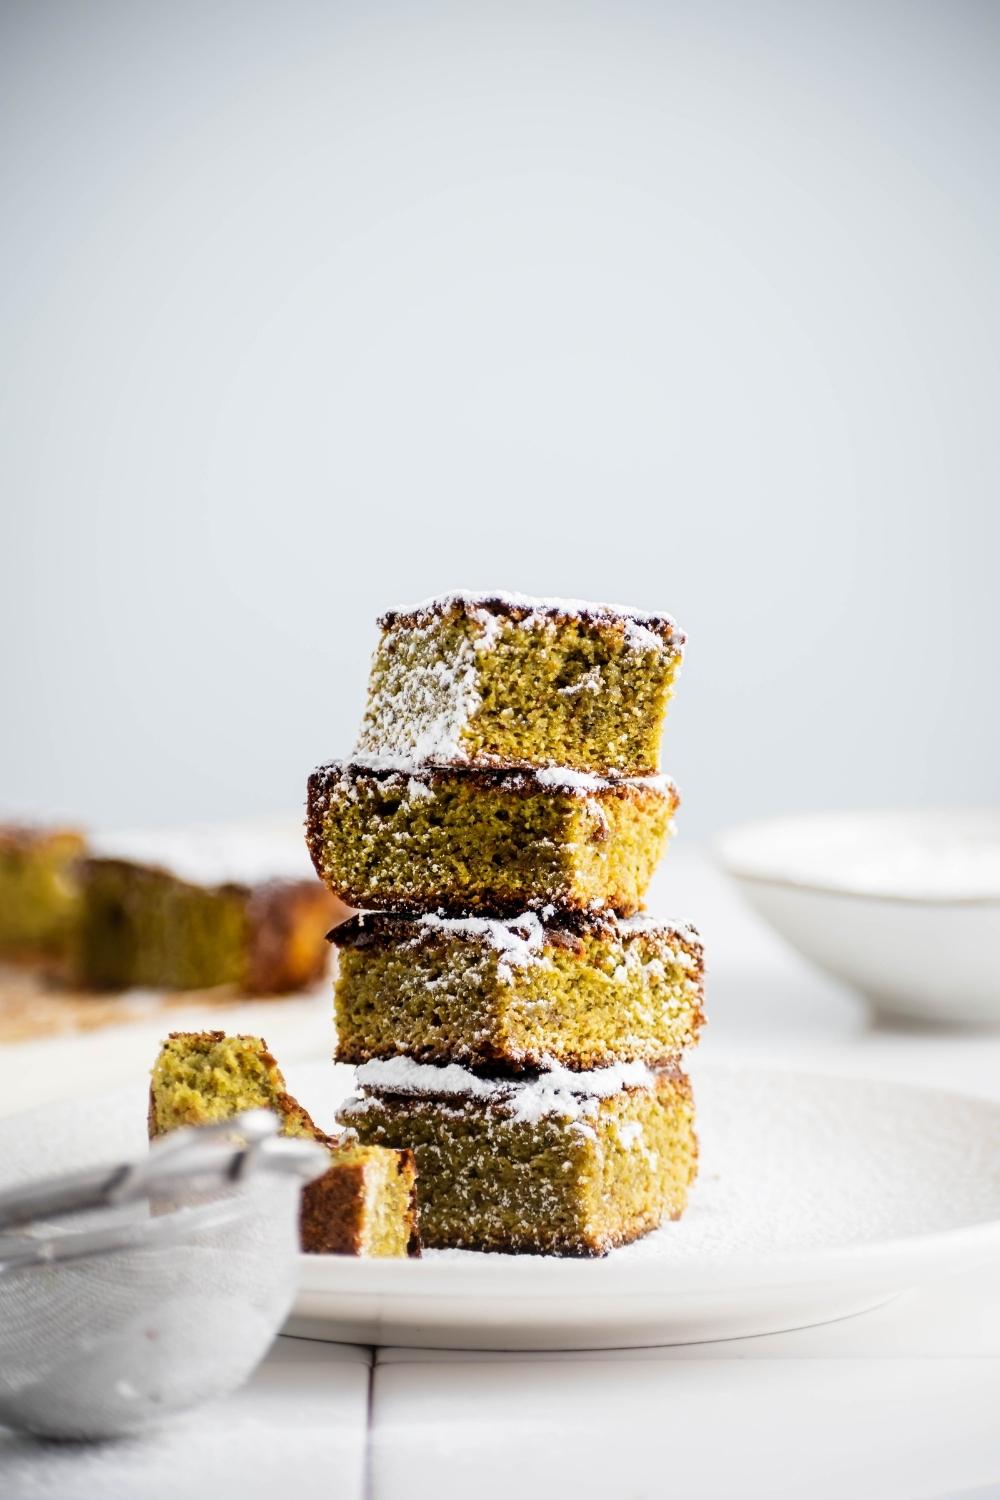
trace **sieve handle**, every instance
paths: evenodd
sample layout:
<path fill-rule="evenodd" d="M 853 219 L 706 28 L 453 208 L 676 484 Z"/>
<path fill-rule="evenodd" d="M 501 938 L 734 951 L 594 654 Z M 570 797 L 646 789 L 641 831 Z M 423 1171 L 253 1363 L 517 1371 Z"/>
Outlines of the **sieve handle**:
<path fill-rule="evenodd" d="M 261 1168 L 295 1175 L 305 1182 L 322 1174 L 329 1162 L 329 1152 L 317 1142 L 276 1138 L 279 1121 L 269 1110 L 254 1110 L 216 1124 L 179 1129 L 155 1141 L 146 1159 L 81 1171 L 0 1193 L 0 1232 L 40 1219 L 51 1220 L 90 1210 L 121 1207 L 168 1188 L 207 1192 L 244 1179 L 248 1174 Z"/>

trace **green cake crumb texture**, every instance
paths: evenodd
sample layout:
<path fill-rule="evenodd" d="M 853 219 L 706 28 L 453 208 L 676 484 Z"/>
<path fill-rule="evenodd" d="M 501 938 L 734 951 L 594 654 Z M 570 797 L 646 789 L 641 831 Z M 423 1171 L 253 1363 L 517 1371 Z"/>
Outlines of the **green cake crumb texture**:
<path fill-rule="evenodd" d="M 500 594 L 478 596 L 458 593 L 382 617 L 382 636 L 372 664 L 367 708 L 356 750 L 357 757 L 487 766 L 555 766 L 632 776 L 656 772 L 664 716 L 681 662 L 684 637 L 670 616 L 645 614 L 619 607 Z"/>
<path fill-rule="evenodd" d="M 365 1146 L 352 1133 L 333 1141 L 285 1089 L 285 1080 L 263 1037 L 228 1037 L 222 1032 L 172 1032 L 163 1044 L 152 1068 L 148 1106 L 148 1132 L 152 1138 L 187 1125 L 214 1125 L 246 1110 L 272 1110 L 280 1118 L 282 1135 L 317 1141 L 330 1150 L 330 1169 L 302 1190 L 300 1220 L 301 1248 L 309 1253 L 354 1256 L 396 1257 L 419 1253 L 414 1163 L 409 1152 L 390 1151 L 379 1145 Z"/>
<path fill-rule="evenodd" d="M 679 798 L 672 782 L 663 777 L 613 781 L 570 771 L 508 772 L 422 767 L 407 773 L 335 762 L 313 773 L 309 783 L 308 838 L 315 867 L 328 886 L 350 906 L 380 909 L 470 911 L 511 914 L 550 904 L 574 910 L 608 906 L 625 915 L 637 911 L 665 845 Z"/>
<path fill-rule="evenodd" d="M 150 1134 L 157 1135 L 184 1126 L 217 1123 L 243 1111 L 262 1108 L 278 1110 L 285 1088 L 284 1076 L 262 1038 L 243 1035 L 228 1036 L 220 1032 L 174 1033 L 164 1043 L 153 1067 L 150 1097 Z M 294 1135 L 316 1135 L 296 1119 L 289 1122 L 286 1133 Z"/>
<path fill-rule="evenodd" d="M 12 960 L 60 959 L 64 957 L 71 941 L 79 903 L 77 867 L 85 846 L 82 835 L 72 830 L 33 828 L 9 825 L 0 827 L 0 957 Z"/>
<path fill-rule="evenodd" d="M 112 859 L 90 859 L 84 864 L 82 912 L 75 943 L 74 962 L 76 981 L 95 990 L 143 987 L 185 990 L 239 983 L 246 973 L 248 947 L 248 889 L 238 886 L 203 887 L 180 880 L 167 872 Z"/>
<path fill-rule="evenodd" d="M 425 1062 L 458 1062 L 474 1068 L 531 1069 L 551 1060 L 572 1068 L 585 1069 L 627 1060 L 661 1061 L 695 1044 L 702 1023 L 703 963 L 701 943 L 695 930 L 643 918 L 585 916 L 544 921 L 530 911 L 512 919 L 417 917 L 369 914 L 354 918 L 331 934 L 340 954 L 335 992 L 338 1061 L 359 1063 L 400 1053 Z"/>
<path fill-rule="evenodd" d="M 426 1245 L 522 1253 L 601 1255 L 656 1228 L 664 1218 L 681 1215 L 698 1162 L 690 1085 L 681 1073 L 655 1075 L 647 1086 L 620 1088 L 606 1097 L 564 1096 L 550 1107 L 538 1103 L 538 1083 L 508 1098 L 401 1095 L 372 1089 L 345 1104 L 340 1116 L 371 1144 L 410 1146 L 415 1154 L 422 1239 Z"/>
<path fill-rule="evenodd" d="M 315 1140 L 330 1149 L 330 1170 L 304 1187 L 300 1217 L 302 1249 L 315 1253 L 342 1253 L 379 1257 L 398 1257 L 419 1252 L 415 1197 L 415 1169 L 409 1153 L 360 1143 L 352 1132 L 335 1141 L 318 1128 L 306 1110 L 286 1091 L 284 1076 L 262 1037 L 211 1032 L 171 1034 L 162 1045 L 151 1073 L 148 1115 L 149 1136 L 153 1138 L 178 1128 L 219 1123 L 247 1110 L 268 1109 L 279 1115 L 282 1135 Z"/>

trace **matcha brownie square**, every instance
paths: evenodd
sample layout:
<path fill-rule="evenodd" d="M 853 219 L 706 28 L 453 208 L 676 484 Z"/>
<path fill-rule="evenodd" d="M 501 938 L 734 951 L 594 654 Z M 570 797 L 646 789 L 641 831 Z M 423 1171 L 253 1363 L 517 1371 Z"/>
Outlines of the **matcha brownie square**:
<path fill-rule="evenodd" d="M 380 617 L 381 638 L 373 660 L 366 712 L 355 757 L 491 767 L 556 765 L 604 774 L 643 775 L 657 771 L 663 720 L 681 662 L 684 636 L 670 617 L 607 605 L 497 593 L 480 595 L 458 592 Z"/>
<path fill-rule="evenodd" d="M 250 994 L 279 994 L 304 988 L 321 977 L 326 967 L 326 931 L 345 914 L 341 904 L 307 875 L 309 863 L 298 839 L 291 849 L 281 840 L 244 845 L 238 837 L 211 829 L 168 835 L 123 835 L 100 842 L 81 866 L 80 916 L 74 931 L 72 962 L 76 983 L 94 990 L 113 990 L 137 987 L 171 990 L 205 989 L 227 984 Z M 301 872 L 297 878 L 284 872 L 287 868 Z"/>
<path fill-rule="evenodd" d="M 357 1071 L 362 1093 L 343 1104 L 339 1117 L 370 1144 L 412 1147 L 416 1160 L 422 1240 L 427 1246 L 579 1256 L 599 1255 L 642 1236 L 683 1211 L 696 1168 L 697 1150 L 690 1085 L 677 1066 L 653 1072 L 636 1063 L 577 1074 L 558 1069 L 516 1080 L 479 1077 L 453 1063 L 442 1068 L 398 1058 L 367 1063 Z"/>
<path fill-rule="evenodd" d="M 0 959 L 15 962 L 62 960 L 68 952 L 77 915 L 79 898 L 77 870 L 86 845 L 82 835 L 73 829 L 0 824 Z"/>
<path fill-rule="evenodd" d="M 253 1108 L 271 1109 L 280 1116 L 282 1134 L 316 1140 L 330 1149 L 330 1169 L 303 1189 L 300 1217 L 301 1244 L 304 1252 L 386 1257 L 419 1254 L 414 1162 L 410 1152 L 360 1144 L 352 1132 L 335 1139 L 324 1133 L 285 1088 L 285 1078 L 262 1038 L 213 1032 L 172 1034 L 163 1044 L 152 1071 L 148 1110 L 148 1129 L 151 1140 L 176 1128 L 216 1123 Z"/>
<path fill-rule="evenodd" d="M 314 772 L 309 781 L 307 836 L 316 871 L 349 907 L 510 914 L 547 906 L 578 910 L 609 907 L 626 916 L 638 910 L 670 830 L 679 795 L 666 777 L 611 780 L 569 770 L 492 771 L 423 766 L 405 772 L 336 761 Z"/>
<path fill-rule="evenodd" d="M 363 913 L 331 932 L 339 956 L 335 995 L 338 1060 L 354 1064 L 401 1054 L 423 1062 L 459 1062 L 473 1069 L 530 1070 L 553 1062 L 579 1071 L 626 1061 L 663 1062 L 696 1043 L 703 1019 L 703 951 L 695 929 L 646 917 L 618 918 L 614 913 L 541 916 L 531 911 L 509 919 Z"/>

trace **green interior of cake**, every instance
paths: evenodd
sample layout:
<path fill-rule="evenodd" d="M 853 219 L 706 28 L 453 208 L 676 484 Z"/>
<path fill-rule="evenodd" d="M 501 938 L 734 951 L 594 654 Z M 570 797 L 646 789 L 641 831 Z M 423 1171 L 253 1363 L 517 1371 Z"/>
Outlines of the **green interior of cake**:
<path fill-rule="evenodd" d="M 572 856 L 573 884 L 573 905 L 581 908 L 606 904 L 626 917 L 640 910 L 651 878 L 665 849 L 675 805 L 671 799 L 646 788 L 628 795 L 575 800 L 567 838 Z"/>
<path fill-rule="evenodd" d="M 370 1143 L 414 1149 L 417 1165 L 417 1187 L 422 1240 L 427 1246 L 578 1255 L 600 1254 L 655 1227 L 665 1214 L 681 1213 L 696 1159 L 690 1100 L 685 1090 L 670 1088 L 659 1091 L 627 1091 L 601 1102 L 596 1117 L 586 1120 L 589 1132 L 550 1116 L 530 1123 L 507 1118 L 477 1103 L 461 1108 L 452 1103 L 425 1099 L 376 1098 L 362 1113 L 345 1112 L 345 1119 Z"/>
<path fill-rule="evenodd" d="M 261 1038 L 246 1036 L 217 1037 L 208 1033 L 193 1033 L 170 1038 L 163 1046 L 152 1071 L 151 1122 L 157 1135 L 182 1126 L 214 1123 L 246 1110 L 278 1107 L 278 1096 L 284 1092 L 284 1078 Z M 293 1125 L 285 1133 L 304 1135 L 310 1133 Z"/>
<path fill-rule="evenodd" d="M 672 807 L 670 800 L 649 791 L 628 797 L 608 796 L 596 802 L 553 790 L 516 792 L 454 772 L 429 784 L 400 776 L 383 779 L 359 773 L 351 786 L 334 783 L 323 819 L 321 863 L 331 887 L 354 905 L 375 907 L 441 907 L 457 911 L 515 912 L 552 901 L 578 908 L 607 903 L 624 913 L 637 910 L 666 840 Z"/>
<path fill-rule="evenodd" d="M 458 732 L 464 758 L 486 762 L 564 766 L 584 770 L 644 774 L 656 771 L 664 716 L 681 659 L 658 646 L 631 646 L 623 623 L 554 618 L 530 627 L 503 615 L 494 616 L 487 646 L 483 624 L 461 611 L 431 618 L 418 627 L 392 626 L 383 635 L 373 663 L 367 711 L 359 746 L 363 751 L 412 753 L 423 734 L 453 720 L 457 690 L 471 690 L 470 711 Z"/>
<path fill-rule="evenodd" d="M 75 866 L 84 845 L 78 836 L 68 833 L 23 841 L 0 842 L 0 956 L 13 959 L 56 958 L 64 955 L 71 941 L 79 905 L 79 893 Z"/>
<path fill-rule="evenodd" d="M 246 970 L 248 948 L 247 893 L 238 887 L 205 888 L 188 884 L 162 872 L 108 859 L 87 862 L 83 890 L 81 921 L 75 937 L 74 966 L 78 982 L 95 990 L 143 987 L 184 990 L 241 982 Z"/>
<path fill-rule="evenodd" d="M 686 1206 L 689 1188 L 696 1174 L 698 1150 L 690 1085 L 686 1079 L 661 1083 L 656 1090 L 625 1092 L 603 1102 L 596 1122 L 598 1147 L 585 1162 L 581 1190 L 587 1213 L 588 1231 L 595 1241 L 606 1245 L 620 1240 L 619 1230 L 623 1221 L 630 1226 L 627 1238 L 634 1238 L 657 1227 L 665 1218 L 678 1219 Z"/>
<path fill-rule="evenodd" d="M 609 935 L 588 933 L 572 946 L 549 943 L 525 965 L 501 965 L 500 954 L 484 940 L 406 926 L 412 941 L 397 944 L 387 941 L 340 949 L 335 995 L 338 1059 L 356 1063 L 401 1052 L 422 1061 L 455 1061 L 482 1066 L 503 1062 L 536 1068 L 546 1056 L 575 1068 L 590 1068 L 621 1060 L 674 1056 L 695 1043 L 701 1021 L 700 997 L 692 951 L 675 938 L 674 945 L 640 933 L 624 942 Z"/>

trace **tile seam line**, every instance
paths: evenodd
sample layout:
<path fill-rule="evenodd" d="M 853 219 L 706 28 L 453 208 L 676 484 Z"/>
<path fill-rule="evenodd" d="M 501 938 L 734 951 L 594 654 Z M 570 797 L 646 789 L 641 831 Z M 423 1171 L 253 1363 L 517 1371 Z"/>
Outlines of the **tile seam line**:
<path fill-rule="evenodd" d="M 601 1359 L 602 1351 L 568 1351 L 574 1355 L 582 1352 L 587 1358 L 564 1358 L 533 1350 L 536 1358 L 524 1358 L 516 1351 L 493 1351 L 497 1359 L 397 1360 L 370 1367 L 382 1369 L 450 1367 L 461 1366 L 466 1368 L 499 1364 L 533 1366 L 556 1364 L 576 1365 L 599 1364 L 621 1365 L 626 1364 L 662 1365 L 695 1363 L 718 1364 L 772 1363 L 859 1362 L 905 1362 L 986 1361 L 1000 1363 L 1000 1349 L 995 1353 L 969 1352 L 881 1352 L 871 1351 L 844 1353 L 775 1354 L 682 1356 L 676 1358 L 652 1359 L 642 1357 L 644 1350 L 639 1348 L 636 1359 L 621 1359 L 621 1350 L 608 1351 L 620 1357 L 606 1360 Z"/>
<path fill-rule="evenodd" d="M 368 1351 L 370 1355 L 367 1373 L 368 1378 L 366 1400 L 365 1423 L 365 1434 L 362 1471 L 361 1494 L 362 1500 L 374 1500 L 373 1469 L 373 1453 L 375 1382 L 378 1348 L 370 1345 Z"/>

